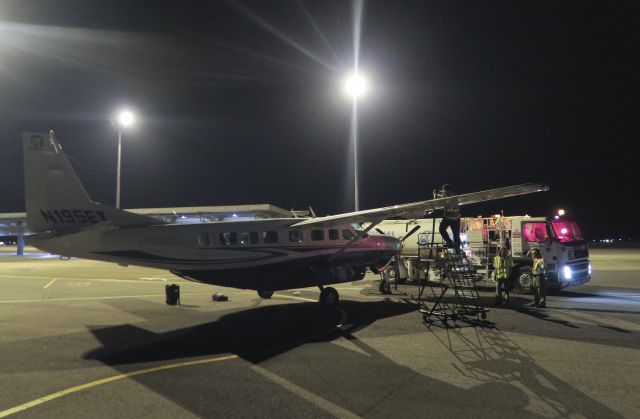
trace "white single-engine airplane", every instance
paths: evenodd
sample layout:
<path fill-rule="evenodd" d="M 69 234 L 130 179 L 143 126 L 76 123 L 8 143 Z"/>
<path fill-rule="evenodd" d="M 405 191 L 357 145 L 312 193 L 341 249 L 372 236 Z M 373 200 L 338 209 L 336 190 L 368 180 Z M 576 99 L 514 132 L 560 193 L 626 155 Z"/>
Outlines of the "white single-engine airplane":
<path fill-rule="evenodd" d="M 525 184 L 437 199 L 322 217 L 306 218 L 288 218 L 192 224 L 169 224 L 147 216 L 136 214 L 91 201 L 53 133 L 30 133 L 23 136 L 25 171 L 27 223 L 30 232 L 29 243 L 42 250 L 65 256 L 165 269 L 185 279 L 228 287 L 257 290 L 261 298 L 270 298 L 273 291 L 314 286 L 321 288 L 320 303 L 333 306 L 339 299 L 336 289 L 325 285 L 362 279 L 368 267 L 375 270 L 385 266 L 401 249 L 401 240 L 384 236 L 370 236 L 366 233 L 386 218 L 400 216 L 418 218 L 428 212 L 452 205 L 461 205 L 548 190 L 547 186 L 540 184 Z M 366 230 L 359 226 L 364 222 L 370 223 Z"/>

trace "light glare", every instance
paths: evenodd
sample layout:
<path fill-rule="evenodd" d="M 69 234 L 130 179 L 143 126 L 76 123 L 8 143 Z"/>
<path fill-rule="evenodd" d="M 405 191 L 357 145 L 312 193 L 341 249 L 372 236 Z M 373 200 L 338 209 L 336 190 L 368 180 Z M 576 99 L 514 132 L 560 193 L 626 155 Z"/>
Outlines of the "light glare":
<path fill-rule="evenodd" d="M 367 90 L 368 86 L 367 80 L 360 74 L 355 73 L 348 77 L 345 82 L 345 89 L 348 94 L 355 99 L 365 94 Z"/>
<path fill-rule="evenodd" d="M 121 126 L 126 127 L 127 127 L 131 126 L 134 122 L 135 118 L 133 113 L 127 110 L 122 110 L 118 115 L 118 122 Z"/>

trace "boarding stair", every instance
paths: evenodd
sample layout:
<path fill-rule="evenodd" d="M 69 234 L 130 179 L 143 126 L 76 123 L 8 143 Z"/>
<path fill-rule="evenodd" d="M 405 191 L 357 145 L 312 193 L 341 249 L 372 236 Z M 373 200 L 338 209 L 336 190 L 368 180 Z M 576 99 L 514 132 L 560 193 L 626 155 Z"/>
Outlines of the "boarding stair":
<path fill-rule="evenodd" d="M 469 323 L 480 322 L 486 318 L 488 310 L 482 305 L 476 283 L 483 278 L 475 272 L 463 251 L 458 249 L 448 248 L 441 244 L 435 245 L 435 218 L 430 245 L 421 248 L 420 257 L 426 264 L 427 279 L 419 284 L 417 301 L 425 323 L 431 324 L 437 319 L 447 326 L 449 320 L 456 322 L 460 320 Z M 429 274 L 434 271 L 439 277 L 439 281 L 435 281 L 429 278 Z M 435 269 L 431 270 L 432 265 Z"/>

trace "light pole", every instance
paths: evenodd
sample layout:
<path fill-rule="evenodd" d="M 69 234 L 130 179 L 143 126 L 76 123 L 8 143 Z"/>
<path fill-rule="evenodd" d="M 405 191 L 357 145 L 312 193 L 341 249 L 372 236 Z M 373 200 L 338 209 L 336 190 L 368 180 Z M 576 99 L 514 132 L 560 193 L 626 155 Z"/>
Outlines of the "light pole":
<path fill-rule="evenodd" d="M 135 118 L 133 113 L 127 110 L 123 110 L 119 112 L 117 117 L 118 131 L 118 145 L 117 166 L 117 170 L 116 177 L 117 175 L 116 196 L 116 208 L 120 209 L 120 199 L 121 177 L 121 152 L 122 148 L 121 144 L 122 140 L 122 129 L 131 126 L 133 123 Z"/>
<path fill-rule="evenodd" d="M 359 211 L 358 165 L 357 149 L 358 127 L 358 101 L 359 97 L 366 93 L 368 85 L 366 79 L 357 70 L 347 78 L 345 82 L 345 90 L 352 99 L 351 137 L 353 146 L 354 168 L 354 205 L 355 211 Z"/>

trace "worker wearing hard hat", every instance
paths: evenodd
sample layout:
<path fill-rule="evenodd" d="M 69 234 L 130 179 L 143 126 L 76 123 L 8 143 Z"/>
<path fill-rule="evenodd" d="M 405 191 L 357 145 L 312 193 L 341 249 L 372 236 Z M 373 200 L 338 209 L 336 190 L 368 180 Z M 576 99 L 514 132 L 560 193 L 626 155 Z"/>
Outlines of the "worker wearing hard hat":
<path fill-rule="evenodd" d="M 546 281 L 544 270 L 544 260 L 541 255 L 539 249 L 534 248 L 530 250 L 530 254 L 533 258 L 532 274 L 533 278 L 533 283 L 534 301 L 529 305 L 532 307 L 546 308 L 546 296 L 547 292 Z"/>
<path fill-rule="evenodd" d="M 444 207 L 444 214 L 438 230 L 448 247 L 454 248 L 459 252 L 461 243 L 460 234 L 460 207 L 456 204 L 450 204 Z M 455 195 L 450 188 L 450 184 L 445 184 L 438 190 L 434 190 L 434 198 L 444 198 Z M 448 226 L 451 228 L 453 236 L 453 242 L 451 239 L 447 231 Z"/>
<path fill-rule="evenodd" d="M 512 258 L 511 253 L 508 248 L 505 246 L 499 249 L 498 253 L 494 258 L 493 266 L 494 268 L 494 278 L 496 282 L 496 298 L 495 305 L 498 306 L 504 302 L 504 306 L 509 306 L 509 297 L 510 285 L 509 283 L 511 275 L 512 265 Z M 504 297 L 502 296 L 504 291 Z"/>

